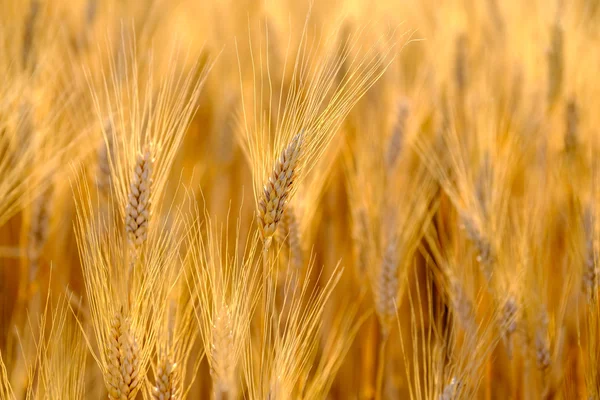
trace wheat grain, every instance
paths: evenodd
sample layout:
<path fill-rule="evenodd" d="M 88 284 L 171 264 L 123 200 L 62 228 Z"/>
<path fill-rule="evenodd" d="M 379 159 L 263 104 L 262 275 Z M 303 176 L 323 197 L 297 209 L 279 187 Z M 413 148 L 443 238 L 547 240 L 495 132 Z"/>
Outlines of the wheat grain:
<path fill-rule="evenodd" d="M 132 179 L 130 185 L 130 191 L 128 197 L 128 202 L 125 208 L 126 222 L 126 228 L 129 238 L 130 244 L 138 249 L 145 241 L 147 237 L 148 223 L 151 214 L 150 205 L 150 201 L 152 181 L 152 172 L 154 161 L 152 153 L 151 146 L 146 146 L 142 153 L 138 154 Z"/>
<path fill-rule="evenodd" d="M 296 175 L 301 152 L 303 136 L 300 133 L 294 136 L 277 161 L 268 180 L 263 189 L 262 196 L 258 203 L 258 210 L 259 228 L 262 238 L 265 243 L 269 243 L 276 231 L 277 226 L 283 215 Z"/>

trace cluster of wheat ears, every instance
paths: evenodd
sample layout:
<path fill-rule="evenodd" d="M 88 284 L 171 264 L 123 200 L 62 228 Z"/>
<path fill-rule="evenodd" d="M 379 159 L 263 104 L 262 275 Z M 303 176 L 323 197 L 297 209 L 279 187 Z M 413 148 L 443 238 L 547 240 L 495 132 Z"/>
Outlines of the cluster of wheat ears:
<path fill-rule="evenodd" d="M 600 1 L 445 0 L 362 1 L 188 0 L 0 0 L 0 400 L 8 399 L 386 399 L 600 399 L 600 109 Z"/>

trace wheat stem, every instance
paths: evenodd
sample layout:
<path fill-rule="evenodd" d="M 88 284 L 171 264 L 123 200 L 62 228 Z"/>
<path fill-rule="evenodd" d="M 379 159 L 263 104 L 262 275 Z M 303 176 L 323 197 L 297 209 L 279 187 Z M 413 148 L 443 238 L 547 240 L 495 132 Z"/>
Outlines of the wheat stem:
<path fill-rule="evenodd" d="M 382 399 L 385 368 L 385 350 L 387 342 L 389 335 L 384 332 L 381 339 L 379 344 L 378 359 L 376 381 L 376 390 L 375 399 L 380 400 Z"/>

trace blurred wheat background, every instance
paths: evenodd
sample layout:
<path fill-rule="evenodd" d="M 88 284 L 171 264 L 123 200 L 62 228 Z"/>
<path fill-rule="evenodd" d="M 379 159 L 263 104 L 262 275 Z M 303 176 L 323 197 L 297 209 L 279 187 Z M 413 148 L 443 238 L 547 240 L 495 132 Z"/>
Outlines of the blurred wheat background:
<path fill-rule="evenodd" d="M 327 0 L 323 1 L 251 0 L 0 0 L 0 399 L 436 399 L 600 399 L 600 157 L 600 2 L 596 0 Z"/>

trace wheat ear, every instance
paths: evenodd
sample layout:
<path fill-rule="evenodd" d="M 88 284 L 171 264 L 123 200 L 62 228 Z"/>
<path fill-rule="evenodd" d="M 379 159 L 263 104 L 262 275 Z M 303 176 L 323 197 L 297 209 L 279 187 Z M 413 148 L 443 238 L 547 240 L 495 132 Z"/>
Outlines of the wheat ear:
<path fill-rule="evenodd" d="M 585 252 L 583 280 L 583 288 L 587 296 L 588 302 L 593 305 L 597 297 L 598 275 L 598 269 L 595 264 L 594 255 L 594 218 L 592 209 L 588 209 L 585 218 L 585 245 L 586 247 Z"/>
<path fill-rule="evenodd" d="M 560 94 L 562 88 L 563 78 L 563 31 L 558 21 L 552 26 L 551 39 L 551 46 L 548 52 L 548 104 L 552 106 Z"/>
<path fill-rule="evenodd" d="M 140 247 L 145 241 L 147 237 L 148 221 L 150 217 L 150 197 L 152 182 L 152 173 L 154 161 L 151 146 L 146 146 L 143 152 L 138 154 L 132 179 L 130 185 L 130 191 L 128 197 L 128 202 L 125 208 L 126 222 L 126 228 L 130 243 L 136 249 Z"/>
<path fill-rule="evenodd" d="M 451 291 L 451 300 L 453 308 L 463 328 L 468 331 L 473 328 L 474 321 L 473 306 L 471 301 L 459 279 L 456 278 L 452 278 L 450 283 Z"/>
<path fill-rule="evenodd" d="M 42 194 L 33 205 L 30 227 L 28 234 L 28 250 L 27 250 L 29 261 L 29 277 L 31 283 L 37 278 L 39 267 L 39 260 L 42 248 L 46 242 L 49 230 L 50 209 L 52 194 L 51 187 L 42 193 Z"/>
<path fill-rule="evenodd" d="M 506 346 L 509 358 L 512 358 L 512 344 L 511 340 L 512 334 L 516 331 L 517 325 L 518 306 L 516 300 L 511 295 L 506 301 L 502 307 L 502 311 L 500 323 L 501 334 Z"/>
<path fill-rule="evenodd" d="M 406 128 L 406 124 L 410 111 L 409 103 L 405 100 L 402 100 L 398 106 L 396 120 L 394 126 L 394 128 L 387 145 L 386 162 L 387 168 L 393 168 L 396 164 L 402 149 Z"/>
<path fill-rule="evenodd" d="M 214 399 L 221 399 L 226 394 L 231 398 L 236 398 L 237 387 L 235 379 L 235 363 L 231 358 L 232 353 L 231 350 L 234 346 L 233 339 L 233 323 L 228 305 L 223 305 L 214 318 L 211 329 L 211 335 L 212 339 L 211 348 L 211 364 L 210 372 L 213 382 Z"/>
<path fill-rule="evenodd" d="M 548 323 L 548 318 L 547 313 L 543 311 L 540 317 L 539 323 L 535 331 L 534 341 L 534 345 L 536 358 L 536 364 L 539 370 L 543 371 L 547 370 L 550 366 L 551 362 L 550 349 L 548 343 L 547 335 Z"/>
<path fill-rule="evenodd" d="M 267 182 L 263 189 L 263 193 L 258 203 L 258 210 L 259 228 L 262 238 L 265 243 L 269 244 L 276 231 L 277 225 L 282 218 L 296 175 L 299 162 L 303 135 L 300 133 L 294 136 L 277 161 Z"/>
<path fill-rule="evenodd" d="M 388 336 L 392 321 L 396 314 L 396 299 L 399 288 L 398 275 L 398 250 L 395 241 L 390 240 L 384 251 L 380 268 L 375 284 L 375 301 L 376 311 L 382 327 L 382 332 L 384 339 Z"/>
<path fill-rule="evenodd" d="M 152 389 L 152 396 L 153 400 L 175 400 L 181 398 L 181 393 L 179 393 L 179 383 L 180 379 L 178 365 L 172 362 L 170 357 L 163 355 L 160 359 L 156 372 L 156 381 L 155 385 Z"/>
<path fill-rule="evenodd" d="M 110 333 L 110 344 L 107 350 L 107 355 L 108 367 L 106 370 L 106 376 L 109 400 L 126 400 L 135 398 L 137 392 L 140 387 L 140 351 L 136 340 L 131 331 L 130 321 L 125 318 L 122 311 L 118 311 L 111 322 Z"/>
<path fill-rule="evenodd" d="M 476 249 L 477 253 L 477 261 L 479 262 L 482 272 L 489 283 L 492 277 L 493 272 L 492 268 L 495 261 L 495 257 L 491 243 L 487 237 L 483 233 L 474 220 L 465 213 L 461 213 L 462 228 L 463 228 L 468 239 L 472 242 Z"/>

